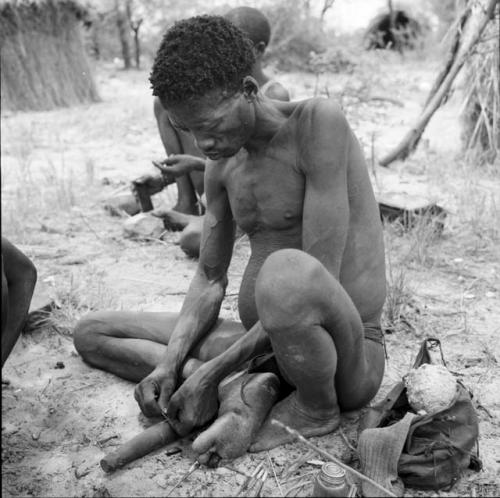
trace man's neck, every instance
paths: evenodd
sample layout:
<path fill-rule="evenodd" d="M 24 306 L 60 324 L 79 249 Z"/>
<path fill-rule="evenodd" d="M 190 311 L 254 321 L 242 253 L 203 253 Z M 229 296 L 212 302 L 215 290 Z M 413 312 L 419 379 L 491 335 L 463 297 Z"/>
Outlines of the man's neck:
<path fill-rule="evenodd" d="M 258 95 L 254 103 L 255 115 L 255 119 L 254 132 L 252 136 L 246 144 L 245 147 L 249 153 L 253 153 L 257 152 L 268 143 L 269 143 L 276 134 L 282 127 L 288 118 L 288 114 L 279 108 L 275 102 L 262 95 Z"/>
<path fill-rule="evenodd" d="M 259 85 L 261 87 L 269 81 L 271 79 L 266 75 L 264 73 L 262 67 L 260 64 L 257 63 L 253 66 L 252 71 L 252 76 L 255 78 Z"/>

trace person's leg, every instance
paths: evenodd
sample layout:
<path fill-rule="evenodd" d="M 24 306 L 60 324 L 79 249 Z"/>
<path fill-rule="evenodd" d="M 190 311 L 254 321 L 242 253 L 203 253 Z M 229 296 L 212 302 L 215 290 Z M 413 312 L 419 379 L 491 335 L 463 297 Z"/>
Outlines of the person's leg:
<path fill-rule="evenodd" d="M 186 174 L 175 178 L 178 192 L 178 199 L 176 205 L 172 209 L 175 211 L 189 215 L 198 215 L 197 197 L 190 177 Z"/>
<path fill-rule="evenodd" d="M 182 232 L 180 236 L 179 243 L 181 248 L 189 257 L 198 258 L 200 248 L 201 234 L 203 223 L 203 216 L 190 215 L 171 210 L 167 211 L 158 209 L 152 213 L 156 216 L 159 217 L 163 220 L 165 226 L 170 229 L 181 230 Z"/>
<path fill-rule="evenodd" d="M 187 256 L 194 258 L 198 258 L 200 250 L 201 234 L 203 223 L 203 215 L 198 217 L 192 217 L 189 224 L 185 227 L 181 234 L 180 240 L 179 240 L 181 248 Z"/>
<path fill-rule="evenodd" d="M 364 406 L 376 393 L 382 380 L 384 368 L 384 353 L 382 345 L 364 340 L 362 320 L 352 301 L 340 284 L 317 259 L 304 252 L 292 249 L 276 251 L 268 257 L 259 273 L 256 284 L 256 302 L 259 318 L 270 337 L 280 370 L 289 383 L 297 389 L 273 408 L 251 447 L 251 451 L 262 451 L 293 440 L 292 436 L 270 422 L 275 419 L 297 430 L 306 437 L 330 433 L 338 427 L 340 410 L 350 410 Z"/>
<path fill-rule="evenodd" d="M 141 380 L 153 370 L 164 355 L 169 339 L 178 317 L 178 313 L 108 311 L 91 313 L 78 322 L 73 333 L 75 347 L 85 361 L 90 364 L 126 379 L 137 382 Z M 219 354 L 244 334 L 245 330 L 239 322 L 219 320 L 211 333 L 192 349 L 191 355 L 201 361 L 206 361 Z"/>
<path fill-rule="evenodd" d="M 177 132 L 172 125 L 169 119 L 167 111 L 163 107 L 157 96 L 154 100 L 154 112 L 158 127 L 160 137 L 167 155 L 172 154 L 177 154 L 190 153 L 185 147 L 183 142 L 187 140 Z M 189 175 L 182 175 L 176 179 L 178 194 L 178 199 L 176 204 L 173 209 L 180 212 L 194 215 L 199 214 L 197 208 L 197 200 L 195 188 Z M 188 140 L 195 141 L 187 134 Z"/>

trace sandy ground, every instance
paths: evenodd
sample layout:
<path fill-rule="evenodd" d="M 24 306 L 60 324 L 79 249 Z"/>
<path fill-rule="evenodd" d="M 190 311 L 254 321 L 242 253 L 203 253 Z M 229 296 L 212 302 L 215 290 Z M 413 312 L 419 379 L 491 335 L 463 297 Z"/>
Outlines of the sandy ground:
<path fill-rule="evenodd" d="M 196 265 L 176 245 L 178 234 L 169 232 L 162 241 L 139 241 L 123 238 L 121 219 L 109 216 L 102 208 L 102 199 L 123 188 L 130 179 L 153 169 L 149 161 L 163 154 L 153 117 L 146 72 L 123 72 L 104 66 L 96 72 L 103 102 L 97 104 L 49 112 L 2 115 L 2 231 L 32 259 L 38 268 L 37 304 L 49 296 L 62 306 L 53 319 L 59 328 L 47 328 L 20 339 L 2 372 L 2 496 L 164 496 L 188 469 L 193 461 L 189 438 L 176 444 L 183 452 L 169 456 L 164 448 L 108 476 L 100 469 L 99 460 L 119 444 L 141 431 L 147 424 L 133 398 L 133 384 L 85 365 L 72 346 L 71 329 L 77 319 L 90 309 L 179 310 Z M 390 173 L 373 166 L 377 159 L 401 138 L 418 112 L 432 81 L 433 65 L 390 55 L 372 63 L 381 70 L 319 77 L 301 74 L 280 75 L 295 99 L 312 95 L 315 88 L 342 100 L 350 121 L 364 147 L 375 188 L 387 191 L 396 188 L 426 195 L 450 210 L 442 236 L 438 238 L 423 226 L 403 235 L 392 225 L 386 227 L 388 282 L 393 296 L 399 297 L 399 313 L 394 323 L 386 337 L 389 357 L 379 400 L 408 369 L 425 335 L 439 337 L 449 367 L 472 391 L 480 423 L 480 453 L 485 467 L 481 473 L 467 472 L 451 492 L 428 493 L 406 490 L 406 496 L 495 496 L 499 493 L 500 341 L 498 230 L 498 168 L 473 168 L 460 158 L 456 110 L 459 103 L 451 101 L 434 119 L 419 150 L 407 163 L 392 165 Z M 197 469 L 173 494 L 183 496 L 231 496 L 261 460 L 270 472 L 262 494 L 279 496 L 301 482 L 298 496 L 310 495 L 312 478 L 323 458 L 310 454 L 306 462 L 290 475 L 290 466 L 310 450 L 298 442 L 264 453 L 244 456 L 217 469 Z M 237 243 L 229 273 L 230 285 L 220 314 L 236 319 L 236 295 L 249 249 L 245 238 Z M 339 431 L 311 441 L 334 455 L 347 459 L 350 453 Z M 359 411 L 342 416 L 341 432 L 355 446 Z M 172 205 L 177 194 L 171 186 L 154 201 Z"/>

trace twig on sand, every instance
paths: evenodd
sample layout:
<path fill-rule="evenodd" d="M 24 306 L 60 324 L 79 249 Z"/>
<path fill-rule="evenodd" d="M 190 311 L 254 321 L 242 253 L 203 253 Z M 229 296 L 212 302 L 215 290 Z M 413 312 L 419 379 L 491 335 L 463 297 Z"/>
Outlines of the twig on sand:
<path fill-rule="evenodd" d="M 265 462 L 261 461 L 254 470 L 250 476 L 248 476 L 242 484 L 238 491 L 236 492 L 235 496 L 238 496 L 244 491 L 255 481 L 257 476 L 259 473 L 263 468 L 264 463 Z"/>
<path fill-rule="evenodd" d="M 303 455 L 293 462 L 290 466 L 286 472 L 284 477 L 286 478 L 291 475 L 295 472 L 306 462 L 315 455 L 315 451 L 310 450 L 304 455 Z M 292 479 L 288 479 L 288 480 L 283 482 L 288 482 Z"/>
<path fill-rule="evenodd" d="M 199 461 L 195 461 L 188 470 L 176 484 L 172 487 L 170 489 L 166 494 L 166 496 L 170 496 L 174 490 L 192 474 L 200 465 Z"/>
<path fill-rule="evenodd" d="M 261 476 L 257 476 L 257 482 L 259 483 L 255 491 L 251 496 L 260 497 L 261 495 L 261 491 L 264 485 L 268 475 L 268 473 L 267 469 L 264 469 L 260 475 Z"/>
<path fill-rule="evenodd" d="M 267 457 L 274 476 L 276 482 L 281 496 L 283 497 L 284 495 L 279 481 L 276 474 L 274 465 L 270 456 L 269 451 L 267 451 Z"/>
<path fill-rule="evenodd" d="M 294 490 L 296 493 L 306 486 L 310 484 L 310 480 L 305 480 L 301 482 L 300 482 L 289 489 L 286 492 L 285 496 L 288 497 L 289 497 Z M 296 496 L 297 496 L 297 494 L 293 495 Z"/>
<path fill-rule="evenodd" d="M 307 472 L 304 474 L 292 477 L 293 478 L 288 479 L 285 481 L 283 481 L 283 484 L 288 484 L 293 481 L 304 478 L 304 477 L 309 476 L 313 474 L 317 473 L 317 470 L 312 470 L 314 471 Z"/>
<path fill-rule="evenodd" d="M 353 474 L 363 481 L 367 482 L 374 486 L 390 497 L 397 497 L 395 494 L 368 477 L 345 464 L 337 458 L 313 444 L 309 441 L 297 431 L 284 424 L 276 419 L 272 419 L 272 423 L 286 430 L 290 434 L 321 455 L 329 460 L 334 462 L 348 472 Z"/>
<path fill-rule="evenodd" d="M 350 443 L 345 434 L 340 427 L 338 430 L 339 434 L 346 445 L 351 451 L 357 454 L 357 449 Z"/>

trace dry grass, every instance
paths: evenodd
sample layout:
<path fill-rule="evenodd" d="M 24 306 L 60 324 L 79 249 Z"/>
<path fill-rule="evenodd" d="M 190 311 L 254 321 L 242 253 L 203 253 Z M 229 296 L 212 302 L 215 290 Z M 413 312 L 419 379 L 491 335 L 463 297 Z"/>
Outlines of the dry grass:
<path fill-rule="evenodd" d="M 478 44 L 475 52 L 468 61 L 466 69 L 466 90 L 462 109 L 462 116 L 464 123 L 464 144 L 467 156 L 470 160 L 485 163 L 492 163 L 500 152 L 500 86 L 499 23 L 496 19 L 490 23 L 483 36 L 483 41 Z"/>

